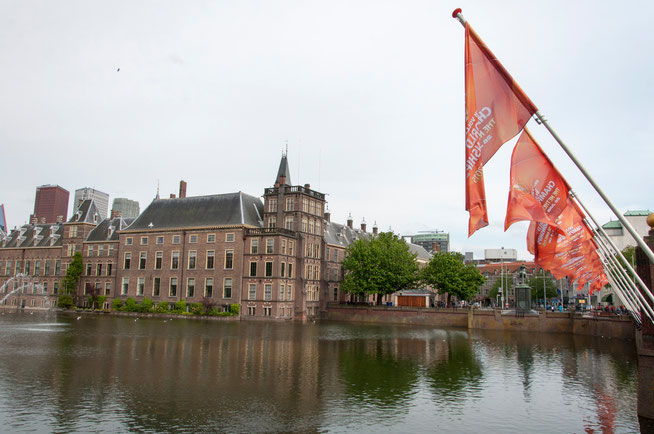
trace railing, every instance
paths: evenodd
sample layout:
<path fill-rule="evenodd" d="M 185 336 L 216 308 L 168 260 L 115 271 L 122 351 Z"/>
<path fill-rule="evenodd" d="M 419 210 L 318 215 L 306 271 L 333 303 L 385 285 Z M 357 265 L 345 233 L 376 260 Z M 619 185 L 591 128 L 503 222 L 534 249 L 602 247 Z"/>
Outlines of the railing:
<path fill-rule="evenodd" d="M 283 235 L 291 237 L 296 237 L 296 232 L 283 228 L 253 228 L 251 229 L 246 229 L 246 236 L 269 235 Z"/>
<path fill-rule="evenodd" d="M 325 194 L 313 190 L 302 186 L 291 186 L 286 188 L 286 191 L 292 193 L 299 192 L 304 193 L 310 196 L 323 200 L 325 199 Z M 274 188 L 267 188 L 264 190 L 265 194 L 276 194 L 279 190 L 279 188 L 272 187 Z"/>

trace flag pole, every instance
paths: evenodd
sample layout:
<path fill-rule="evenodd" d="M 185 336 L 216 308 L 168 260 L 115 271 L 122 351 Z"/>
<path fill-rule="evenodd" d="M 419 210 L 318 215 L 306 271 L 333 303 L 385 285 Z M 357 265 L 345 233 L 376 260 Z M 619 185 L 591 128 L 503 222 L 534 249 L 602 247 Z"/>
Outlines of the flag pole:
<path fill-rule="evenodd" d="M 568 156 L 582 173 L 623 225 L 636 241 L 638 245 L 648 257 L 651 263 L 654 264 L 654 254 L 647 244 L 642 239 L 627 220 L 621 214 L 574 155 L 567 146 L 549 124 L 543 115 L 542 115 L 538 109 L 535 113 L 536 119 L 546 128 Z M 456 19 L 465 27 L 467 21 L 463 17 L 461 8 L 457 8 L 452 12 L 452 17 Z"/>

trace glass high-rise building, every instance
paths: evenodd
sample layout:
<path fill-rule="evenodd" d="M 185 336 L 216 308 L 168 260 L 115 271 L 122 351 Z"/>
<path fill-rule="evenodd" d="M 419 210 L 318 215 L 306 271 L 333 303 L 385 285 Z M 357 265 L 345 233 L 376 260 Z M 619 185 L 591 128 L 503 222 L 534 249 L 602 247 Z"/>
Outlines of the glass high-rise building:
<path fill-rule="evenodd" d="M 139 216 L 140 212 L 140 207 L 138 201 L 132 200 L 125 198 L 115 198 L 113 202 L 112 208 L 112 212 L 120 212 L 123 218 L 135 218 Z"/>
<path fill-rule="evenodd" d="M 75 191 L 73 210 L 73 213 L 85 199 L 93 199 L 94 202 L 97 208 L 100 219 L 104 219 L 108 217 L 109 198 L 108 194 L 92 188 L 86 187 Z"/>

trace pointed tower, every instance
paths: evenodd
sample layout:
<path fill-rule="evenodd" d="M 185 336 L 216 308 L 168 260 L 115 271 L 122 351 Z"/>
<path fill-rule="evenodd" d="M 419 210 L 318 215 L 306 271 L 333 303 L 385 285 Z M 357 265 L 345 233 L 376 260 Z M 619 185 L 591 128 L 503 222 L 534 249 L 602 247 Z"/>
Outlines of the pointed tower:
<path fill-rule="evenodd" d="M 275 187 L 283 185 L 292 185 L 290 174 L 290 171 L 288 163 L 287 155 L 287 151 L 282 154 L 282 157 L 275 182 Z"/>

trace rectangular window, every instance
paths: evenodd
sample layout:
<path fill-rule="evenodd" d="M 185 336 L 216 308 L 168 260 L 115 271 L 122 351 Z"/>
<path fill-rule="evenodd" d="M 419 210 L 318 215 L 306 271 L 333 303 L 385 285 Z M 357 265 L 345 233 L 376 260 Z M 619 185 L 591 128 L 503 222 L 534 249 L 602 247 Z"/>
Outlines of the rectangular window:
<path fill-rule="evenodd" d="M 286 254 L 286 241 L 287 240 L 283 239 L 281 241 L 281 254 L 284 255 Z"/>
<path fill-rule="evenodd" d="M 139 269 L 144 270 L 146 267 L 147 252 L 140 252 L 139 265 Z"/>
<path fill-rule="evenodd" d="M 34 273 L 35 276 L 38 276 L 40 272 L 41 261 L 40 260 L 36 260 L 35 262 Z"/>
<path fill-rule="evenodd" d="M 11 261 L 6 261 L 5 272 L 6 275 L 9 276 L 11 275 L 12 263 Z"/>
<path fill-rule="evenodd" d="M 251 300 L 255 300 L 256 298 L 256 284 L 251 284 L 253 283 L 249 284 L 248 299 Z"/>
<path fill-rule="evenodd" d="M 30 273 L 31 263 L 30 261 L 26 261 L 25 264 L 24 274 L 27 275 L 31 274 Z"/>
<path fill-rule="evenodd" d="M 102 264 L 100 263 L 99 262 L 96 266 L 96 276 L 101 276 L 102 274 Z"/>
<path fill-rule="evenodd" d="M 20 261 L 16 261 L 15 266 L 15 270 L 14 274 L 17 275 L 21 273 L 22 271 L 22 265 Z"/>
<path fill-rule="evenodd" d="M 308 213 L 308 200 L 306 199 L 302 199 L 302 211 L 306 213 Z"/>
<path fill-rule="evenodd" d="M 292 299 L 292 294 L 291 296 L 292 290 L 292 289 L 291 285 L 287 285 L 286 288 L 286 300 L 289 301 Z"/>
<path fill-rule="evenodd" d="M 271 316 L 271 314 L 272 308 L 270 307 L 265 307 L 263 308 L 264 310 L 264 316 Z"/>
<path fill-rule="evenodd" d="M 144 288 L 145 278 L 141 277 L 138 278 L 137 287 L 137 295 L 138 295 L 142 296 L 144 292 Z"/>
<path fill-rule="evenodd" d="M 128 293 L 129 279 L 128 277 L 123 277 L 122 282 L 121 295 L 125 295 Z"/>
<path fill-rule="evenodd" d="M 71 238 L 76 238 L 77 236 L 77 226 L 71 226 L 69 232 L 70 239 Z"/>
<path fill-rule="evenodd" d="M 87 248 L 87 256 L 93 256 L 93 245 L 89 245 Z"/>
<path fill-rule="evenodd" d="M 225 241 L 228 242 L 234 242 L 235 236 L 235 234 L 233 233 L 227 233 L 226 236 Z"/>
<path fill-rule="evenodd" d="M 169 295 L 172 297 L 176 297 L 177 291 L 178 279 L 175 277 L 174 277 L 170 279 L 170 286 Z"/>
<path fill-rule="evenodd" d="M 171 269 L 178 269 L 179 267 L 179 251 L 173 251 L 171 255 Z"/>
<path fill-rule="evenodd" d="M 189 251 L 188 262 L 188 269 L 191 270 L 196 268 L 196 264 L 197 252 L 195 251 Z"/>
<path fill-rule="evenodd" d="M 280 277 L 284 277 L 285 275 L 285 265 L 287 265 L 283 262 L 282 261 L 280 268 Z"/>
<path fill-rule="evenodd" d="M 316 234 L 321 236 L 323 235 L 321 229 L 321 224 L 319 220 L 316 220 L 315 225 L 315 232 Z"/>
<path fill-rule="evenodd" d="M 213 294 L 213 278 L 206 278 L 205 280 L 205 284 L 204 297 L 212 298 Z"/>
<path fill-rule="evenodd" d="M 224 279 L 223 294 L 223 298 L 231 298 L 232 296 L 232 279 L 233 278 L 229 277 Z"/>
<path fill-rule="evenodd" d="M 124 268 L 125 270 L 129 270 L 130 269 L 131 259 L 131 254 L 130 252 L 126 252 L 124 256 Z"/>
<path fill-rule="evenodd" d="M 273 254 L 274 248 L 274 239 L 267 239 L 266 242 L 266 253 L 269 254 Z"/>
<path fill-rule="evenodd" d="M 112 256 L 113 254 L 114 249 L 114 245 L 112 244 L 111 243 L 108 247 L 108 256 Z"/>
<path fill-rule="evenodd" d="M 48 292 L 48 282 L 43 282 L 42 291 L 45 294 L 49 293 Z"/>
<path fill-rule="evenodd" d="M 251 254 L 257 254 L 258 252 L 258 239 L 252 239 L 251 242 Z"/>
<path fill-rule="evenodd" d="M 103 256 L 104 254 L 104 245 L 99 245 L 98 248 L 98 256 Z"/>
<path fill-rule="evenodd" d="M 155 269 L 161 269 L 162 267 L 163 252 L 162 251 L 158 251 L 157 253 L 156 251 L 155 262 Z"/>
<path fill-rule="evenodd" d="M 273 263 L 274 262 L 265 262 L 265 277 L 272 277 Z"/>
<path fill-rule="evenodd" d="M 160 278 L 158 277 L 154 277 L 153 280 L 153 297 L 159 297 L 160 295 Z"/>
<path fill-rule="evenodd" d="M 215 234 L 207 234 L 207 243 L 213 243 L 215 242 L 216 238 Z"/>
<path fill-rule="evenodd" d="M 248 315 L 251 316 L 255 316 L 256 314 L 256 310 L 254 306 L 248 306 Z M 14 301 L 15 303 L 15 300 Z"/>
<path fill-rule="evenodd" d="M 125 244 L 128 245 L 132 245 L 133 243 L 133 238 L 131 237 L 127 237 L 126 240 Z"/>
<path fill-rule="evenodd" d="M 206 264 L 206 268 L 209 269 L 209 270 L 214 269 L 214 263 L 215 251 L 211 250 L 212 251 L 207 251 Z"/>
<path fill-rule="evenodd" d="M 276 217 L 272 216 L 268 218 L 268 223 L 267 227 L 270 228 L 275 228 L 276 226 Z"/>
<path fill-rule="evenodd" d="M 162 236 L 157 236 L 156 240 L 156 244 L 160 245 L 164 243 L 164 237 Z"/>
<path fill-rule="evenodd" d="M 312 199 L 309 203 L 309 213 L 311 214 L 315 214 L 315 203 Z"/>
<path fill-rule="evenodd" d="M 106 296 L 110 296 L 111 290 L 111 284 L 110 282 L 106 282 L 105 285 L 105 294 Z"/>
<path fill-rule="evenodd" d="M 172 239 L 172 243 L 175 244 L 179 244 L 180 242 L 180 236 L 178 235 L 173 235 Z"/>
<path fill-rule="evenodd" d="M 56 295 L 58 294 L 58 291 L 59 283 L 60 282 L 57 281 L 53 282 L 53 294 Z"/>
<path fill-rule="evenodd" d="M 59 277 L 61 269 L 61 265 L 60 260 L 56 260 L 55 262 L 55 266 L 54 275 Z"/>
<path fill-rule="evenodd" d="M 108 263 L 107 266 L 107 276 L 111 276 L 112 272 L 112 268 L 113 264 L 112 263 Z"/>
<path fill-rule="evenodd" d="M 148 243 L 148 237 L 141 237 L 140 240 L 140 244 L 143 245 L 147 245 Z"/>
<path fill-rule="evenodd" d="M 191 298 L 194 297 L 195 281 L 195 279 L 193 278 L 188 278 L 187 281 L 187 289 L 186 296 L 187 298 Z"/>
<path fill-rule="evenodd" d="M 301 227 L 303 232 L 307 232 L 308 230 L 308 220 L 305 218 L 303 218 L 302 221 L 302 225 Z"/>
<path fill-rule="evenodd" d="M 278 204 L 278 202 L 276 198 L 270 198 L 269 201 L 269 212 L 277 212 Z"/>
<path fill-rule="evenodd" d="M 190 235 L 189 238 L 189 242 L 192 243 L 197 243 L 198 236 L 196 235 Z"/>
<path fill-rule="evenodd" d="M 288 278 L 292 278 L 293 276 L 293 265 L 292 263 L 288 263 L 288 269 L 287 276 Z"/>
<path fill-rule="evenodd" d="M 290 197 L 285 199 L 285 211 L 294 211 L 294 199 Z"/>
<path fill-rule="evenodd" d="M 334 249 L 333 254 L 333 260 L 334 262 L 338 262 L 338 250 Z"/>
<path fill-rule="evenodd" d="M 256 276 L 257 268 L 257 263 L 255 262 L 250 262 L 250 275 L 251 277 L 255 277 Z"/>
<path fill-rule="evenodd" d="M 227 269 L 232 269 L 233 267 L 233 261 L 234 251 L 230 249 L 225 251 L 225 263 L 224 268 Z"/>
<path fill-rule="evenodd" d="M 289 256 L 293 256 L 294 242 L 289 240 L 288 250 L 288 254 Z"/>
<path fill-rule="evenodd" d="M 282 284 L 280 285 L 279 300 L 283 300 L 284 298 L 285 287 L 284 284 Z"/>
<path fill-rule="evenodd" d="M 67 247 L 67 256 L 73 256 L 75 252 L 75 245 L 73 244 L 69 244 Z"/>
<path fill-rule="evenodd" d="M 86 267 L 86 276 L 90 276 L 92 272 L 92 266 L 91 264 L 87 264 Z"/>
<path fill-rule="evenodd" d="M 50 275 L 50 262 L 49 260 L 45 260 L 44 267 L 44 275 L 46 276 Z"/>
<path fill-rule="evenodd" d="M 291 216 L 287 216 L 286 218 L 285 216 L 284 227 L 285 229 L 290 230 L 294 230 L 293 225 L 293 217 Z"/>

